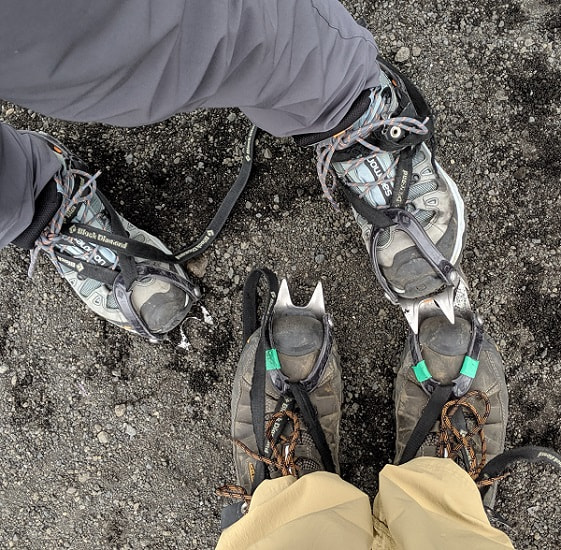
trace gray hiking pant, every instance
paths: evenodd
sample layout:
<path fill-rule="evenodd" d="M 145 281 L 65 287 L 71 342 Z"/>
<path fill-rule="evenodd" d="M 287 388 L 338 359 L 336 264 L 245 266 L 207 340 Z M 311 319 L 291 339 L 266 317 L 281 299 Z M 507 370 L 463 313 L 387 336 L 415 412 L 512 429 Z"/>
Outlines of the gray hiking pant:
<path fill-rule="evenodd" d="M 202 107 L 238 107 L 258 126 L 276 136 L 329 131 L 341 121 L 360 92 L 378 84 L 377 50 L 372 34 L 357 24 L 337 0 L 116 0 L 3 0 L 0 21 L 0 97 L 43 114 L 70 121 L 95 121 L 121 126 L 137 126 L 157 122 L 179 112 L 187 112 Z M 57 163 L 41 142 L 0 123 L 0 247 L 10 242 L 30 224 L 34 214 L 34 200 L 57 170 Z"/>

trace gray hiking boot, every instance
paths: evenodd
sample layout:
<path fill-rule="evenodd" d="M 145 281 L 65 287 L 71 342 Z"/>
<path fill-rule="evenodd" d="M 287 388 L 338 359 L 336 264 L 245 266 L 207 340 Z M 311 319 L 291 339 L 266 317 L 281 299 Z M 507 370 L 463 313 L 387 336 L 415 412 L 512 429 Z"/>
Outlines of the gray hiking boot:
<path fill-rule="evenodd" d="M 469 319 L 458 317 L 453 326 L 441 314 L 426 319 L 422 322 L 418 336 L 412 333 L 402 355 L 401 367 L 397 375 L 394 391 L 396 426 L 396 447 L 395 464 L 404 463 L 417 456 L 438 456 L 451 458 L 465 468 L 475 481 L 486 463 L 504 451 L 508 407 L 508 396 L 502 359 L 495 345 L 485 333 L 476 317 Z M 496 485 L 485 494 L 485 505 L 492 506 L 496 492 Z"/>
<path fill-rule="evenodd" d="M 316 143 L 319 177 L 325 194 L 333 202 L 332 193 L 338 183 L 352 207 L 379 282 L 390 301 L 401 306 L 412 329 L 417 333 L 418 321 L 416 314 L 420 304 L 433 300 L 453 323 L 454 316 L 454 296 L 461 279 L 460 263 L 465 237 L 464 205 L 456 184 L 434 159 L 433 115 L 418 89 L 392 66 L 379 58 L 382 71 L 380 85 L 359 97 L 346 119 L 354 122 L 326 139 L 321 135 L 302 136 L 296 141 L 301 144 Z"/>
<path fill-rule="evenodd" d="M 43 133 L 28 132 L 48 146 L 60 162 L 60 170 L 41 194 L 47 196 L 28 230 L 13 241 L 14 245 L 32 250 L 32 260 L 29 272 L 31 276 L 39 253 L 45 252 L 60 274 L 70 285 L 79 298 L 98 315 L 115 325 L 154 341 L 160 340 L 170 331 L 181 323 L 200 296 L 200 291 L 190 280 L 183 269 L 175 262 L 170 250 L 156 237 L 138 228 L 115 212 L 110 203 L 96 187 L 96 179 L 99 174 L 90 175 L 84 163 L 53 137 Z"/>
<path fill-rule="evenodd" d="M 341 415 L 342 386 L 339 359 L 333 338 L 331 317 L 325 312 L 321 282 L 316 288 L 308 306 L 300 307 L 292 305 L 287 283 L 283 280 L 271 317 L 264 319 L 261 328 L 253 332 L 242 351 L 234 381 L 231 406 L 233 450 L 238 485 L 221 487 L 219 495 L 242 498 L 249 504 L 250 496 L 263 479 L 291 475 L 298 477 L 317 471 L 338 472 L 339 427 Z"/>

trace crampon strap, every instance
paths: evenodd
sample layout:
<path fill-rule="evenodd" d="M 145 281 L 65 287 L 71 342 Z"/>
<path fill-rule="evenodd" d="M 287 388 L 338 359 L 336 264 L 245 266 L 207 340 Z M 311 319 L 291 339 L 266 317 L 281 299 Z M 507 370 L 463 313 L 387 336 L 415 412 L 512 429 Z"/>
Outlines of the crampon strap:
<path fill-rule="evenodd" d="M 377 248 L 381 230 L 393 226 L 407 234 L 414 243 L 421 254 L 445 285 L 452 286 L 456 284 L 458 279 L 454 266 L 449 262 L 427 235 L 423 227 L 411 213 L 400 207 L 392 207 L 381 209 L 376 209 L 368 204 L 347 187 L 343 185 L 342 189 L 343 193 L 355 211 L 372 225 L 372 231 L 370 241 L 370 258 L 377 278 L 385 293 L 393 304 L 399 304 L 399 298 L 391 288 L 383 274 L 377 258 Z"/>
<path fill-rule="evenodd" d="M 437 420 L 439 419 L 444 406 L 453 395 L 453 385 L 439 384 L 435 386 L 427 404 L 423 410 L 419 419 L 407 443 L 399 461 L 399 465 L 404 464 L 414 458 Z"/>
<path fill-rule="evenodd" d="M 512 464 L 519 462 L 539 463 L 551 466 L 561 472 L 561 455 L 555 451 L 546 447 L 536 446 L 526 446 L 505 451 L 488 462 L 483 468 L 475 481 L 480 482 L 501 476 Z M 485 486 L 480 489 L 483 497 L 489 487 Z"/>

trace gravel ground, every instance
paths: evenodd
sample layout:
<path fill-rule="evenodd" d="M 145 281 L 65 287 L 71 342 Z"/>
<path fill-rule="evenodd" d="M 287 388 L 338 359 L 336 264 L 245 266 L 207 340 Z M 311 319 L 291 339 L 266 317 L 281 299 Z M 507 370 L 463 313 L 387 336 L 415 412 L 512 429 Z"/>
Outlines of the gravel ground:
<path fill-rule="evenodd" d="M 234 479 L 229 438 L 229 394 L 241 342 L 241 291 L 244 279 L 253 265 L 264 265 L 289 278 L 295 299 L 306 300 L 318 279 L 323 281 L 328 307 L 333 313 L 343 362 L 345 391 L 342 456 L 342 477 L 375 495 L 378 471 L 392 459 L 394 431 L 392 413 L 392 381 L 406 331 L 402 316 L 384 300 L 376 284 L 350 214 L 334 212 L 320 195 L 311 151 L 263 134 L 259 140 L 254 178 L 220 239 L 193 268 L 215 325 L 192 320 L 185 326 L 192 348 L 180 349 L 177 335 L 168 343 L 153 345 L 122 332 L 89 314 L 43 257 L 32 280 L 27 278 L 27 254 L 9 247 L 0 258 L 0 431 L 0 547 L 24 549 L 139 549 L 212 548 L 218 536 L 220 502 L 214 495 L 215 486 Z M 504 356 L 511 402 L 507 447 L 535 443 L 560 450 L 561 358 L 558 329 L 561 318 L 560 244 L 561 104 L 561 11 L 558 0 L 489 1 L 417 0 L 367 2 L 358 0 L 346 4 L 355 16 L 365 18 L 386 57 L 396 62 L 424 91 L 438 115 L 437 132 L 440 161 L 458 183 L 466 202 L 470 229 L 464 263 L 474 301 Z M 237 173 L 247 123 L 237 111 L 203 111 L 175 117 L 159 125 L 129 130 L 58 122 L 3 102 L 0 118 L 16 127 L 49 131 L 104 173 L 99 185 L 125 217 L 162 238 L 176 250 L 202 231 Z M 546 467 L 517 466 L 500 490 L 497 509 L 509 525 L 506 529 L 519 549 L 558 549 L 561 533 L 560 477 Z"/>

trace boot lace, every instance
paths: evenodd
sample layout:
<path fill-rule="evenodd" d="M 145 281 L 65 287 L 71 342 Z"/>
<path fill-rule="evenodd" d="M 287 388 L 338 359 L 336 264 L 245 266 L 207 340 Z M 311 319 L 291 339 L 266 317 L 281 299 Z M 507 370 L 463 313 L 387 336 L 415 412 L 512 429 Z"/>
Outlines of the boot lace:
<path fill-rule="evenodd" d="M 90 208 L 90 204 L 95 194 L 97 186 L 96 179 L 102 172 L 98 171 L 93 176 L 81 170 L 69 168 L 62 173 L 54 176 L 58 191 L 63 195 L 62 203 L 55 215 L 36 241 L 35 246 L 31 252 L 31 260 L 28 272 L 30 278 L 33 274 L 39 253 L 43 251 L 48 255 L 55 265 L 60 275 L 64 275 L 55 251 L 55 246 L 59 251 L 64 252 L 72 247 L 72 256 L 88 263 L 98 252 L 99 246 L 95 246 L 89 251 L 83 251 L 76 253 L 77 248 L 72 246 L 73 238 L 60 234 L 63 225 L 67 217 L 82 207 L 84 216 L 80 223 L 88 224 L 99 218 L 101 212 L 96 212 Z M 74 194 L 73 192 L 75 181 L 77 177 L 82 181 Z"/>
<path fill-rule="evenodd" d="M 448 401 L 442 409 L 440 427 L 440 438 L 438 450 L 439 457 L 445 457 L 455 460 L 464 448 L 470 458 L 465 466 L 467 472 L 474 481 L 478 478 L 487 461 L 487 445 L 484 433 L 484 428 L 491 411 L 490 401 L 486 393 L 473 389 L 460 398 Z M 466 415 L 474 420 L 473 426 L 466 433 L 462 433 L 453 423 L 452 418 L 460 408 Z M 508 476 L 508 473 L 503 475 L 477 482 L 478 487 L 488 486 Z M 477 400 L 483 404 L 484 411 L 481 415 L 473 400 Z M 476 439 L 479 439 L 481 459 L 477 459 L 476 448 Z"/>
<path fill-rule="evenodd" d="M 382 96 L 377 90 L 373 90 L 370 106 L 364 116 L 368 122 L 356 128 L 352 126 L 329 139 L 317 144 L 316 149 L 318 175 L 324 195 L 338 211 L 338 206 L 333 197 L 337 184 L 337 176 L 331 165 L 332 158 L 335 152 L 349 147 L 357 143 L 361 144 L 375 155 L 387 152 L 365 140 L 372 132 L 381 127 L 385 127 L 389 129 L 396 128 L 413 134 L 424 135 L 429 131 L 426 125 L 429 119 L 428 117 L 422 121 L 409 117 L 397 117 L 383 118 L 384 102 Z M 349 187 L 367 187 L 358 195 L 362 198 L 371 188 L 384 183 L 393 184 L 394 179 L 392 175 L 400 156 L 396 155 L 392 163 L 379 179 L 366 183 L 345 182 Z M 342 176 L 346 175 L 352 170 L 356 168 L 365 160 L 362 156 L 349 163 Z"/>
<path fill-rule="evenodd" d="M 234 444 L 240 448 L 253 459 L 264 463 L 275 470 L 281 472 L 282 476 L 286 476 L 291 475 L 295 477 L 299 477 L 299 467 L 296 463 L 295 450 L 299 442 L 301 433 L 300 421 L 296 413 L 286 410 L 273 414 L 267 423 L 265 435 L 271 446 L 272 452 L 272 458 L 262 456 L 248 448 L 245 444 L 238 440 L 234 440 Z M 251 500 L 251 495 L 249 495 L 244 487 L 232 484 L 227 484 L 216 489 L 216 495 L 245 501 L 244 513 L 246 513 Z M 289 437 L 281 436 L 280 441 L 275 441 L 272 432 L 273 428 L 278 420 L 282 420 L 285 416 L 292 424 L 292 431 Z"/>

